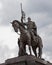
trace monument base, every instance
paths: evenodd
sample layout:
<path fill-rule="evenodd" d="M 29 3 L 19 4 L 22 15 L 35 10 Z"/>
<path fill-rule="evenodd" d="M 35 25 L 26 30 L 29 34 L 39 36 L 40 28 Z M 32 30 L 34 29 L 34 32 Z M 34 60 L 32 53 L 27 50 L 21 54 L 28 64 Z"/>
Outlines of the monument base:
<path fill-rule="evenodd" d="M 22 56 L 9 59 L 6 60 L 5 63 L 1 64 L 0 65 L 52 65 L 52 64 L 47 61 L 43 60 L 45 59 L 36 58 L 35 56 L 27 55 L 26 56 Z"/>

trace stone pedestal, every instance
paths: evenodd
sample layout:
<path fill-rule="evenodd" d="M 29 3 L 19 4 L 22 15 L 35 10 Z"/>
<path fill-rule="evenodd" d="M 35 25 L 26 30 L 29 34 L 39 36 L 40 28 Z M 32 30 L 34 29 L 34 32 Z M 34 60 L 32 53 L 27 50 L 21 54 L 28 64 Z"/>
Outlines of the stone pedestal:
<path fill-rule="evenodd" d="M 12 58 L 6 60 L 5 63 L 1 64 L 0 65 L 52 65 L 52 64 L 48 62 L 43 59 L 36 58 L 35 56 L 25 55 L 27 56 L 23 56 Z"/>

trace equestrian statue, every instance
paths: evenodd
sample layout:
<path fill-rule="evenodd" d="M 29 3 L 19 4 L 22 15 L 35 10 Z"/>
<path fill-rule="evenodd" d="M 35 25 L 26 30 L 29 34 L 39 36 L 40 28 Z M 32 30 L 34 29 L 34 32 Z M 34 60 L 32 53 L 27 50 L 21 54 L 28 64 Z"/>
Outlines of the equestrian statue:
<path fill-rule="evenodd" d="M 24 23 L 23 20 L 25 21 L 25 14 L 23 10 L 22 9 L 22 3 L 21 6 L 21 11 L 22 15 L 21 18 L 21 22 L 17 20 L 13 20 L 15 21 L 11 22 L 12 26 L 17 34 L 18 32 L 18 28 L 20 32 L 20 38 L 18 39 L 19 51 L 19 56 L 28 55 L 26 52 L 26 46 L 27 44 L 29 49 L 30 55 L 32 55 L 31 46 L 33 51 L 35 55 L 35 56 L 41 58 L 42 56 L 42 50 L 43 46 L 41 37 L 37 34 L 37 27 L 35 23 L 36 22 L 31 21 L 31 18 L 29 17 L 27 18 L 28 22 Z M 36 50 L 36 49 L 38 48 L 38 54 Z M 25 26 L 26 26 L 26 27 L 25 28 Z"/>

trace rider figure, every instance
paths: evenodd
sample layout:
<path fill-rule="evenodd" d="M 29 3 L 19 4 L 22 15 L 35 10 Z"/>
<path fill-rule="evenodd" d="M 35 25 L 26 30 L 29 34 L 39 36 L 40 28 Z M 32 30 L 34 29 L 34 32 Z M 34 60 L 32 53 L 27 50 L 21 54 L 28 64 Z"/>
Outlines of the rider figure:
<path fill-rule="evenodd" d="M 27 29 L 31 34 L 34 40 L 34 35 L 37 36 L 37 27 L 35 23 L 36 22 L 31 21 L 31 18 L 30 17 L 26 18 L 28 19 L 28 22 L 23 24 L 27 26 Z"/>

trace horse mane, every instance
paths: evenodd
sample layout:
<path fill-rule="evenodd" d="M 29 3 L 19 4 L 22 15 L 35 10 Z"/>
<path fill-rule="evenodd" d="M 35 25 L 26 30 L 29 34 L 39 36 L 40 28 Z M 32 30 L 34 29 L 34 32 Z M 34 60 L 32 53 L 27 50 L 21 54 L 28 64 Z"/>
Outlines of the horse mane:
<path fill-rule="evenodd" d="M 11 23 L 14 24 L 16 22 L 20 25 L 25 29 L 26 29 L 24 25 L 22 24 L 24 23 L 19 22 L 21 21 L 15 20 Z"/>

